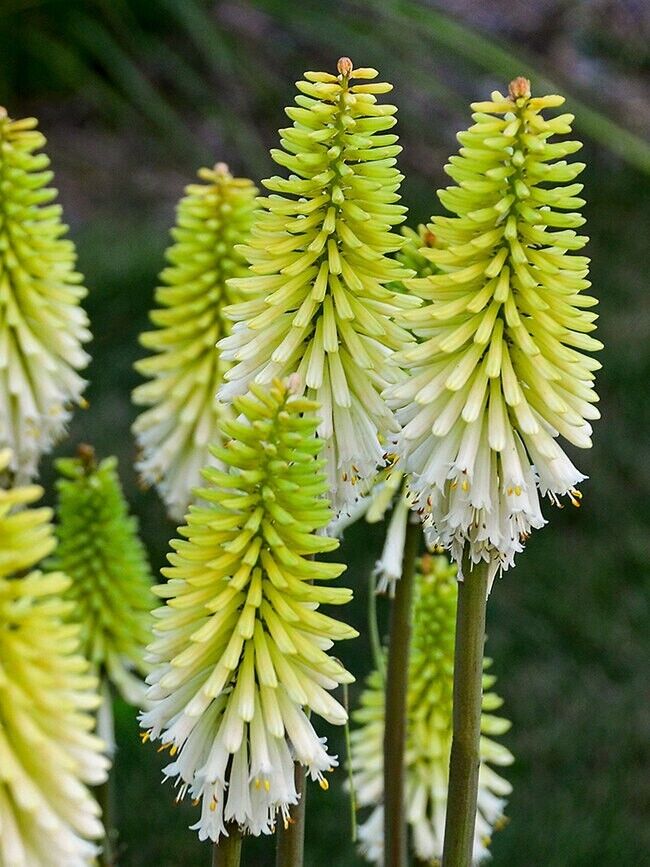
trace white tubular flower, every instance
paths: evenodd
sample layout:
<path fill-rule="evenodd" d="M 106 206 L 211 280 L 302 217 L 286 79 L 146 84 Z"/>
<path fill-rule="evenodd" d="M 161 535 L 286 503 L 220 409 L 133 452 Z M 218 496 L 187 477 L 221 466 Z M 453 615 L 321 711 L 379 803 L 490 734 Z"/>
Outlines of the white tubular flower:
<path fill-rule="evenodd" d="M 402 177 L 395 165 L 400 148 L 395 134 L 388 132 L 395 124 L 396 107 L 378 103 L 377 96 L 392 90 L 390 84 L 371 82 L 379 74 L 373 69 L 355 69 L 347 57 L 338 63 L 339 76 L 309 71 L 298 85 L 297 105 L 286 110 L 294 126 L 281 130 L 282 149 L 270 152 L 275 161 L 292 172 L 288 178 L 274 177 L 262 182 L 273 195 L 258 200 L 261 210 L 253 226 L 251 243 L 243 249 L 253 276 L 232 281 L 232 285 L 250 298 L 228 309 L 235 323 L 232 335 L 219 343 L 224 359 L 235 362 L 219 395 L 225 402 L 246 391 L 250 382 L 268 384 L 276 377 L 298 372 L 307 388 L 307 395 L 320 403 L 321 422 L 317 433 L 324 441 L 331 500 L 336 511 L 348 507 L 368 487 L 400 427 L 380 394 L 386 386 L 405 377 L 392 356 L 412 340 L 410 333 L 393 322 L 397 313 L 418 304 L 419 300 L 388 289 L 386 284 L 406 278 L 412 273 L 388 256 L 405 242 L 392 228 L 403 221 L 405 209 L 398 204 Z"/>
<path fill-rule="evenodd" d="M 157 353 L 136 363 L 136 369 L 151 380 L 133 390 L 133 401 L 148 408 L 138 416 L 133 427 L 141 453 L 138 468 L 145 483 L 157 486 L 173 519 L 181 520 L 191 499 L 192 490 L 201 483 L 200 470 L 212 462 L 208 446 L 218 441 L 218 422 L 224 411 L 215 398 L 227 365 L 216 350 L 216 342 L 230 331 L 230 322 L 223 315 L 224 306 L 239 300 L 239 293 L 228 287 L 227 278 L 242 276 L 246 270 L 244 260 L 235 247 L 248 239 L 257 190 L 250 180 L 233 177 L 222 162 L 211 169 L 201 169 L 198 174 L 203 183 L 189 185 L 178 206 L 176 227 L 171 231 L 174 242 L 166 254 L 170 264 L 161 274 L 163 285 L 156 290 L 156 301 L 162 308 L 151 312 L 151 320 L 157 329 L 140 335 L 141 344 Z"/>
<path fill-rule="evenodd" d="M 459 137 L 462 147 L 445 170 L 459 184 L 438 193 L 442 202 L 455 216 L 434 218 L 431 227 L 436 246 L 421 251 L 441 272 L 407 282 L 412 289 L 431 304 L 403 316 L 421 342 L 401 354 L 401 362 L 412 372 L 410 379 L 385 393 L 403 427 L 397 449 L 428 528 L 428 541 L 449 547 L 459 565 L 466 546 L 472 562 L 488 561 L 492 578 L 500 568 L 509 568 L 531 530 L 544 524 L 538 492 L 556 502 L 566 494 L 576 506 L 581 498 L 575 486 L 584 479 L 556 440 L 559 435 L 581 449 L 591 446 L 591 421 L 599 416 L 592 379 L 600 364 L 583 353 L 602 347 L 589 333 L 595 328 L 594 298 L 582 293 L 589 286 L 587 257 L 574 255 L 588 240 L 573 230 L 585 221 L 574 209 L 582 206 L 581 185 L 570 183 L 585 166 L 562 159 L 580 148 L 576 141 L 551 142 L 552 135 L 570 133 L 571 114 L 545 120 L 542 110 L 563 104 L 562 96 L 531 98 L 527 80 L 515 79 L 508 99 L 495 92 L 490 102 L 474 104 L 474 125 Z"/>
<path fill-rule="evenodd" d="M 92 712 L 99 704 L 96 679 L 88 674 L 88 664 L 79 653 L 79 627 L 66 623 L 71 605 L 60 597 L 71 582 L 60 572 L 46 575 L 31 568 L 55 548 L 50 509 L 24 509 L 41 496 L 42 490 L 36 486 L 0 490 L 0 866 L 5 867 L 85 867 L 94 863 L 99 848 L 93 841 L 104 837 L 99 807 L 86 785 L 96 785 L 106 780 L 108 761 L 102 754 L 102 743 L 92 732 L 94 721 Z M 0 474 L 10 466 L 9 452 L 0 452 Z"/>
<path fill-rule="evenodd" d="M 0 172 L 3 178 L 0 193 L 0 398 L 0 448 L 9 448 L 12 455 L 8 469 L 19 480 L 26 480 L 36 475 L 38 460 L 61 438 L 71 414 L 71 404 L 83 404 L 82 393 L 86 384 L 77 372 L 87 366 L 89 357 L 81 346 L 90 339 L 87 316 L 79 304 L 86 294 L 81 275 L 75 271 L 76 253 L 72 241 L 64 238 L 67 228 L 61 221 L 62 207 L 54 203 L 58 191 L 47 186 L 53 178 L 47 155 L 38 152 L 45 144 L 45 138 L 36 128 L 36 118 L 12 121 L 0 107 Z"/>
<path fill-rule="evenodd" d="M 420 562 L 416 577 L 416 594 L 407 701 L 406 796 L 407 820 L 412 833 L 412 846 L 418 859 L 428 864 L 439 864 L 442 853 L 452 732 L 452 712 L 455 615 L 457 595 L 456 569 L 443 557 L 426 555 Z M 353 781 L 359 808 L 369 807 L 372 811 L 359 828 L 360 850 L 368 861 L 383 865 L 383 747 L 385 708 L 385 689 L 381 673 L 375 670 L 370 676 L 361 698 L 361 706 L 352 716 L 358 725 L 351 733 Z M 504 824 L 503 813 L 511 787 L 490 765 L 505 766 L 513 762 L 511 752 L 491 738 L 508 730 L 511 723 L 490 713 L 501 705 L 501 699 L 489 690 L 495 679 L 485 673 L 484 686 L 478 803 L 473 860 L 475 865 L 487 857 L 492 831 Z"/>
<path fill-rule="evenodd" d="M 290 806 L 299 800 L 294 783 L 294 760 L 327 789 L 324 773 L 336 766 L 306 709 L 334 724 L 345 724 L 348 714 L 328 691 L 354 678 L 327 652 L 334 641 L 356 636 L 354 629 L 316 611 L 321 603 L 342 604 L 352 598 L 349 589 L 323 587 L 314 582 L 335 579 L 346 567 L 335 563 L 313 561 L 311 555 L 336 549 L 339 542 L 318 533 L 331 519 L 322 460 L 317 459 L 323 444 L 316 436 L 318 406 L 277 380 L 269 386 L 253 385 L 249 394 L 233 401 L 240 418 L 221 422 L 223 447 L 211 450 L 225 470 L 210 468 L 203 473 L 210 486 L 199 490 L 202 506 L 193 505 L 170 558 L 171 567 L 163 571 L 170 581 L 156 590 L 168 603 L 154 614 L 158 622 L 149 654 L 155 669 L 148 679 L 151 710 L 141 716 L 146 738 L 161 739 L 174 758 L 163 772 L 177 781 L 180 800 L 188 790 L 202 809 L 197 825 L 200 839 L 218 840 L 229 821 L 251 834 L 272 833 L 278 812 L 286 823 Z"/>

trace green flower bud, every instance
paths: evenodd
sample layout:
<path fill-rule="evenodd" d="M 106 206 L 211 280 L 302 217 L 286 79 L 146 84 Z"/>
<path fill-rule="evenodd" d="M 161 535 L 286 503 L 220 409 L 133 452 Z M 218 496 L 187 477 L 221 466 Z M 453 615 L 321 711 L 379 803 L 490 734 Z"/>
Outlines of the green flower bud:
<path fill-rule="evenodd" d="M 151 575 L 144 547 L 138 535 L 136 518 L 129 514 L 117 473 L 117 460 L 113 456 L 95 464 L 93 449 L 81 445 L 78 458 L 59 459 L 55 464 L 60 475 L 58 482 L 57 528 L 58 546 L 51 566 L 64 572 L 72 579 L 65 597 L 74 603 L 71 616 L 81 625 L 81 649 L 95 670 L 105 674 L 128 702 L 141 706 L 144 696 L 144 685 L 139 676 L 149 671 L 144 661 L 145 648 L 150 639 L 151 611 L 154 599 L 151 589 Z"/>

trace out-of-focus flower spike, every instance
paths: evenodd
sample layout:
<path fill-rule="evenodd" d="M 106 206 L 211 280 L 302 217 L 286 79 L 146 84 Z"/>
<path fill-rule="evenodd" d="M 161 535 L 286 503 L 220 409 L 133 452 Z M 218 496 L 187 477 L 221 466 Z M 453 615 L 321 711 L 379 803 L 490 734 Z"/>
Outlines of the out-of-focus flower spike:
<path fill-rule="evenodd" d="M 14 121 L 0 107 L 0 170 L 3 181 L 0 191 L 0 407 L 0 448 L 9 448 L 12 455 L 7 470 L 20 482 L 36 475 L 39 460 L 63 435 L 74 404 L 85 405 L 82 396 L 86 383 L 79 374 L 90 360 L 82 345 L 91 339 L 87 317 L 80 303 L 86 295 L 82 275 L 75 270 L 76 254 L 73 242 L 65 237 L 67 226 L 63 223 L 61 206 L 55 203 L 57 191 L 48 186 L 53 177 L 47 156 L 41 151 L 46 142 L 33 117 Z"/>
<path fill-rule="evenodd" d="M 51 563 L 53 568 L 65 572 L 72 580 L 65 597 L 74 602 L 73 619 L 81 625 L 81 649 L 95 670 L 112 683 L 127 702 L 142 707 L 145 689 L 142 678 L 149 671 L 144 661 L 145 649 L 151 634 L 151 610 L 155 601 L 151 589 L 152 579 L 145 549 L 139 537 L 136 517 L 130 516 L 117 472 L 117 460 L 112 456 L 97 463 L 92 446 L 80 445 L 77 458 L 57 459 L 58 480 L 57 527 L 58 545 Z"/>
<path fill-rule="evenodd" d="M 88 788 L 106 780 L 108 765 L 101 740 L 91 733 L 94 723 L 91 713 L 99 704 L 96 678 L 88 673 L 88 664 L 79 653 L 79 627 L 68 622 L 72 603 L 63 600 L 70 579 L 61 572 L 46 574 L 33 567 L 56 547 L 49 508 L 26 508 L 41 497 L 42 490 L 34 485 L 0 490 L 0 865 L 50 865 L 54 867 L 90 867 L 99 851 L 96 842 L 104 836 L 98 805 Z M 0 451 L 0 474 L 12 464 L 9 451 Z"/>
<path fill-rule="evenodd" d="M 444 169 L 457 184 L 439 192 L 440 201 L 454 216 L 432 217 L 433 246 L 421 250 L 438 272 L 408 281 L 406 286 L 430 304 L 405 314 L 400 322 L 411 327 L 420 341 L 400 354 L 401 363 L 412 372 L 408 381 L 391 387 L 384 394 L 402 424 L 397 450 L 416 502 L 426 520 L 428 541 L 448 547 L 459 566 L 466 543 L 473 562 L 488 561 L 491 575 L 511 566 L 531 530 L 545 524 L 538 495 L 547 496 L 556 504 L 563 495 L 579 505 L 578 483 L 584 479 L 557 441 L 560 436 L 581 449 L 591 446 L 591 421 L 599 417 L 593 379 L 600 364 L 585 353 L 602 348 L 593 335 L 596 299 L 587 295 L 588 258 L 577 254 L 588 240 L 576 231 L 585 221 L 580 214 L 582 185 L 574 182 L 585 165 L 564 159 L 580 148 L 579 142 L 552 138 L 571 132 L 571 115 L 546 118 L 543 112 L 564 102 L 560 96 L 533 98 L 526 79 L 515 79 L 507 97 L 494 92 L 491 101 L 473 104 L 473 125 L 458 136 L 462 147 Z"/>
<path fill-rule="evenodd" d="M 416 591 L 407 701 L 407 734 L 406 763 L 407 817 L 412 833 L 412 844 L 416 857 L 425 863 L 437 863 L 442 854 L 452 730 L 454 643 L 457 591 L 456 568 L 443 556 L 426 555 L 420 562 L 416 575 Z M 359 709 L 352 714 L 356 725 L 351 734 L 353 783 L 359 808 L 371 808 L 371 813 L 359 827 L 360 850 L 367 860 L 379 865 L 383 864 L 383 747 L 385 704 L 385 688 L 380 671 L 376 670 L 368 678 Z M 495 679 L 485 675 L 484 687 L 478 809 L 473 858 L 475 864 L 487 858 L 491 831 L 504 823 L 503 811 L 512 786 L 493 769 L 512 764 L 512 753 L 494 739 L 508 730 L 511 723 L 492 712 L 501 706 L 501 699 L 490 689 Z"/>
<path fill-rule="evenodd" d="M 332 505 L 336 511 L 349 508 L 371 483 L 400 427 L 380 394 L 386 386 L 402 380 L 404 375 L 392 356 L 413 340 L 409 332 L 395 323 L 395 315 L 420 304 L 418 299 L 388 287 L 412 274 L 390 255 L 401 248 L 405 240 L 393 229 L 404 220 L 405 208 L 398 204 L 401 176 L 395 163 L 401 149 L 394 131 L 396 108 L 379 100 L 392 86 L 375 82 L 376 69 L 354 69 L 349 58 L 340 58 L 337 75 L 308 72 L 299 84 L 295 105 L 286 109 L 293 126 L 280 130 L 281 149 L 271 150 L 271 156 L 290 176 L 272 177 L 263 182 L 271 195 L 258 200 L 261 209 L 253 225 L 251 241 L 243 250 L 250 265 L 251 276 L 231 281 L 233 287 L 248 297 L 227 311 L 235 323 L 232 334 L 220 342 L 223 358 L 234 363 L 219 394 L 225 402 L 246 391 L 250 383 L 268 384 L 276 377 L 299 371 L 309 396 L 319 402 L 321 417 L 318 433 L 323 440 Z"/>
<path fill-rule="evenodd" d="M 209 446 L 218 440 L 218 422 L 225 409 L 215 399 L 227 366 L 216 350 L 216 342 L 230 331 L 230 322 L 222 314 L 225 306 L 241 299 L 241 293 L 228 285 L 228 278 L 244 276 L 246 270 L 244 260 L 237 247 L 248 240 L 257 190 L 250 180 L 233 177 L 224 163 L 217 163 L 213 169 L 201 169 L 198 174 L 202 183 L 189 184 L 178 206 L 176 226 L 172 231 L 173 244 L 166 253 L 170 265 L 160 274 L 163 285 L 156 290 L 156 301 L 161 307 L 150 314 L 156 329 L 141 335 L 141 344 L 156 353 L 136 363 L 137 370 L 151 380 L 133 390 L 133 399 L 136 404 L 148 407 L 136 419 L 133 428 L 141 453 L 138 468 L 144 483 L 157 486 L 173 519 L 180 520 L 187 509 L 193 489 L 201 483 L 200 470 L 211 462 Z"/>
<path fill-rule="evenodd" d="M 201 817 L 195 826 L 201 839 L 218 840 L 230 821 L 249 834 L 271 833 L 279 816 L 286 824 L 290 806 L 298 801 L 294 778 L 294 760 L 326 788 L 324 774 L 338 764 L 316 732 L 316 715 L 336 725 L 347 722 L 346 710 L 329 694 L 338 684 L 352 682 L 352 676 L 324 650 L 334 641 L 355 637 L 353 629 L 318 611 L 320 604 L 343 604 L 351 598 L 350 590 L 321 585 L 343 573 L 344 565 L 312 560 L 313 555 L 337 549 L 339 541 L 320 534 L 331 518 L 321 452 L 324 443 L 316 436 L 318 404 L 305 397 L 295 375 L 288 382 L 252 383 L 250 393 L 234 399 L 234 416 L 221 422 L 222 445 L 211 450 L 221 466 L 204 470 L 206 486 L 198 491 L 201 505 L 193 505 L 163 573 L 170 580 L 156 590 L 168 603 L 156 612 L 155 638 L 148 651 L 154 668 L 148 679 L 151 708 L 142 715 L 142 726 L 170 750 L 173 760 L 163 772 L 176 780 L 181 797 L 188 791 L 201 805 Z"/>

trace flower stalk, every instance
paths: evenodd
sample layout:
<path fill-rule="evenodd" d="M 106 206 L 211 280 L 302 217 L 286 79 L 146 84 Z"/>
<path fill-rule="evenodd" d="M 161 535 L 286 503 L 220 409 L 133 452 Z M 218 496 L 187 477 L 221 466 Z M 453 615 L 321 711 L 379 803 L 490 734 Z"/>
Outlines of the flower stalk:
<path fill-rule="evenodd" d="M 305 823 L 306 817 L 306 797 L 305 774 L 304 769 L 297 763 L 295 769 L 295 785 L 298 801 L 291 809 L 288 823 L 279 825 L 276 834 L 277 839 L 276 850 L 276 867 L 302 867 L 304 858 Z"/>
<path fill-rule="evenodd" d="M 467 554 L 463 566 L 464 579 L 458 583 L 458 595 L 454 662 L 453 729 L 443 855 L 443 867 L 470 867 L 472 860 L 479 780 L 483 662 L 489 566 L 484 560 L 472 566 Z"/>
<path fill-rule="evenodd" d="M 384 847 L 386 867 L 404 867 L 407 863 L 407 833 L 405 803 L 405 771 L 404 756 L 406 740 L 406 713 L 414 580 L 415 565 L 422 533 L 420 523 L 409 521 L 407 526 L 401 577 L 397 583 L 391 611 L 390 640 L 386 679 L 386 717 L 384 735 Z"/>
<path fill-rule="evenodd" d="M 228 836 L 222 836 L 220 840 L 214 843 L 212 853 L 212 867 L 239 867 L 241 860 L 242 843 L 243 841 L 242 835 L 236 823 L 229 823 L 227 827 Z"/>

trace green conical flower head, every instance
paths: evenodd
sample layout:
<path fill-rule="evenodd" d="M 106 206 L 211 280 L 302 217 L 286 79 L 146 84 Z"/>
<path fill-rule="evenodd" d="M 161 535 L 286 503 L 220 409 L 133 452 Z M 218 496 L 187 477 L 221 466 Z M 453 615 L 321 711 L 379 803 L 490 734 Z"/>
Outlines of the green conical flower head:
<path fill-rule="evenodd" d="M 458 564 L 467 543 L 472 561 L 488 560 L 492 574 L 511 565 L 531 529 L 544 525 L 537 491 L 555 501 L 567 494 L 576 505 L 580 496 L 574 486 L 583 479 L 557 441 L 559 434 L 578 448 L 590 447 L 591 421 L 598 417 L 593 380 L 599 363 L 584 353 L 602 347 L 592 336 L 595 299 L 587 295 L 588 258 L 576 254 L 588 240 L 574 231 L 585 221 L 575 209 L 582 207 L 581 184 L 572 183 L 585 165 L 564 160 L 581 147 L 579 142 L 552 137 L 570 133 L 572 116 L 565 114 L 548 119 L 542 113 L 563 103 L 562 96 L 531 97 L 527 80 L 515 79 L 507 98 L 495 92 L 490 102 L 474 104 L 473 127 L 459 135 L 461 149 L 445 169 L 458 185 L 439 192 L 440 200 L 454 216 L 434 217 L 431 227 L 437 246 L 421 250 L 442 272 L 409 282 L 411 288 L 430 304 L 404 317 L 421 342 L 401 355 L 401 361 L 413 373 L 408 382 L 393 388 L 387 396 L 404 427 L 397 448 L 427 524 L 429 541 L 449 546 Z"/>
<path fill-rule="evenodd" d="M 59 459 L 55 464 L 60 475 L 58 482 L 57 528 L 58 544 L 52 567 L 63 570 L 72 580 L 65 596 L 74 603 L 72 616 L 81 626 L 82 651 L 95 669 L 109 678 L 128 702 L 141 705 L 145 687 L 139 677 L 148 670 L 144 662 L 145 649 L 150 637 L 151 620 L 150 613 L 154 600 L 151 590 L 152 581 L 146 553 L 138 535 L 137 520 L 130 516 L 117 473 L 117 461 L 113 456 L 96 464 L 93 451 L 89 446 L 80 446 L 78 458 Z"/>
<path fill-rule="evenodd" d="M 457 593 L 456 569 L 442 556 L 425 555 L 420 562 L 416 575 L 416 593 L 407 700 L 407 734 L 406 755 L 407 819 L 411 829 L 413 846 L 417 858 L 428 864 L 439 863 L 442 854 L 451 745 L 455 620 Z M 358 807 L 372 807 L 371 815 L 359 828 L 360 849 L 369 861 L 383 864 L 383 745 L 385 710 L 385 689 L 381 672 L 377 670 L 370 675 L 358 709 L 353 716 L 357 726 L 351 734 L 353 777 Z M 490 765 L 505 766 L 513 761 L 512 753 L 492 738 L 509 730 L 509 721 L 492 714 L 503 702 L 491 689 L 495 678 L 485 673 L 481 732 L 478 807 L 473 860 L 475 864 L 487 856 L 492 829 L 503 824 L 504 798 L 510 794 L 511 787 Z"/>
<path fill-rule="evenodd" d="M 81 345 L 90 339 L 87 317 L 80 304 L 87 291 L 81 286 L 82 277 L 75 269 L 76 255 L 73 243 L 65 238 L 67 228 L 61 221 L 62 207 L 54 202 L 58 191 L 48 186 L 53 177 L 47 155 L 39 152 L 46 142 L 33 117 L 13 122 L 0 107 L 0 448 L 10 448 L 12 456 L 8 470 L 22 480 L 35 475 L 39 458 L 59 440 L 70 417 L 70 405 L 83 403 L 81 396 L 86 384 L 77 372 L 87 365 L 89 358 Z"/>
<path fill-rule="evenodd" d="M 95 862 L 97 846 L 92 842 L 104 836 L 97 803 L 87 787 L 105 781 L 108 765 L 99 739 L 92 734 L 94 723 L 92 712 L 99 703 L 96 678 L 88 674 L 88 664 L 79 653 L 78 626 L 66 622 L 72 605 L 61 598 L 70 581 L 63 573 L 45 574 L 32 568 L 55 547 L 50 510 L 25 508 L 42 496 L 42 489 L 36 486 L 0 490 L 0 867 L 85 867 Z M 11 464 L 8 450 L 0 452 L 0 474 Z"/>
<path fill-rule="evenodd" d="M 239 300 L 239 293 L 228 285 L 227 278 L 242 276 L 246 271 L 244 259 L 235 247 L 248 239 L 257 190 L 250 180 L 233 177 L 223 162 L 210 169 L 201 169 L 198 174 L 203 183 L 189 185 L 178 206 L 176 227 L 171 231 L 174 243 L 167 252 L 169 266 L 160 274 L 163 285 L 156 290 L 156 301 L 161 307 L 150 314 L 156 330 L 141 334 L 141 343 L 156 354 L 137 362 L 136 369 L 152 380 L 136 388 L 133 394 L 134 403 L 148 407 L 136 420 L 133 427 L 141 452 L 138 468 L 145 483 L 156 484 L 167 505 L 171 517 L 180 521 L 189 503 L 193 488 L 200 484 L 200 470 L 211 462 L 209 445 L 218 440 L 218 421 L 224 410 L 215 400 L 227 366 L 216 350 L 216 342 L 230 331 L 230 323 L 223 315 L 223 306 Z"/>
<path fill-rule="evenodd" d="M 224 357 L 237 363 L 225 374 L 229 384 L 219 392 L 225 401 L 245 392 L 250 382 L 268 384 L 276 377 L 298 371 L 309 395 L 321 405 L 318 434 L 324 441 L 332 504 L 337 510 L 350 504 L 371 482 L 399 428 L 381 395 L 382 389 L 404 377 L 392 356 L 412 339 L 408 332 L 394 323 L 395 314 L 418 303 L 416 299 L 392 291 L 385 285 L 410 275 L 390 254 L 402 247 L 403 239 L 392 228 L 403 221 L 405 209 L 398 204 L 402 177 L 395 165 L 400 148 L 394 133 L 396 107 L 378 102 L 378 97 L 392 89 L 389 84 L 375 82 L 376 69 L 354 69 L 348 57 L 338 61 L 339 75 L 309 71 L 297 85 L 296 105 L 285 110 L 294 125 L 280 131 L 282 148 L 270 152 L 274 160 L 290 172 L 289 178 L 273 177 L 262 182 L 272 195 L 259 199 L 260 211 L 254 223 L 251 242 L 244 250 L 252 275 L 232 282 L 236 288 L 251 297 L 227 311 L 236 322 L 232 335 L 219 343 Z"/>
<path fill-rule="evenodd" d="M 169 747 L 174 760 L 163 772 L 176 779 L 181 799 L 188 789 L 202 807 L 197 825 L 200 838 L 220 839 L 226 821 L 235 821 L 246 833 L 272 833 L 278 812 L 286 824 L 290 806 L 298 801 L 294 779 L 294 759 L 326 788 L 324 773 L 336 765 L 310 720 L 308 710 L 334 724 L 345 724 L 348 714 L 328 691 L 353 679 L 337 660 L 326 653 L 334 641 L 355 637 L 356 631 L 317 610 L 320 604 L 343 604 L 351 598 L 350 590 L 323 586 L 320 582 L 333 580 L 345 570 L 342 564 L 312 560 L 313 555 L 336 550 L 338 542 L 319 533 L 331 520 L 319 438 L 315 437 L 318 405 L 297 393 L 301 388 L 292 377 L 290 384 L 252 385 L 250 393 L 233 401 L 238 418 L 221 422 L 223 446 L 211 450 L 224 469 L 210 467 L 204 473 L 208 486 L 198 491 L 202 505 L 191 505 L 181 539 L 172 543 L 171 566 L 163 571 L 169 582 L 156 590 L 168 603 L 156 613 L 155 640 L 149 649 L 154 670 L 149 677 L 151 710 L 143 714 L 142 724 L 149 736 Z"/>

